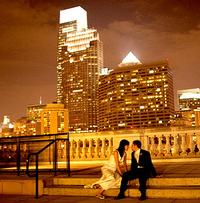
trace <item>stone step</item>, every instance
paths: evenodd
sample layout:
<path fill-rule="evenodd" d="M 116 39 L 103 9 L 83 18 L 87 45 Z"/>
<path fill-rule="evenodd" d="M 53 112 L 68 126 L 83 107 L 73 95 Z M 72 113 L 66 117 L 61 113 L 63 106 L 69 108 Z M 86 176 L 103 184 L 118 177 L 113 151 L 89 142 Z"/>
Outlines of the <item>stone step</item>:
<path fill-rule="evenodd" d="M 150 178 L 147 183 L 147 185 L 152 186 L 159 186 L 163 187 L 168 186 L 200 186 L 200 178 L 164 178 L 160 177 L 158 178 Z M 53 178 L 52 183 L 47 185 L 85 185 L 93 183 L 97 181 L 99 179 L 97 178 L 73 178 L 69 177 L 71 178 Z M 138 180 L 134 180 L 129 182 L 132 185 L 139 185 Z"/>
<path fill-rule="evenodd" d="M 151 188 L 147 189 L 147 197 L 150 198 L 165 198 L 186 199 L 200 199 L 200 188 L 199 186 L 195 187 L 185 187 L 181 186 L 183 187 L 178 187 L 158 188 L 159 187 Z M 48 187 L 44 188 L 43 194 L 46 195 L 55 195 L 74 196 L 95 196 L 99 190 L 95 189 L 84 189 L 83 187 L 77 186 L 55 186 L 53 187 Z M 140 194 L 138 188 L 131 188 L 126 191 L 125 195 L 128 197 L 139 197 Z M 111 197 L 117 196 L 119 189 L 110 189 L 106 191 L 105 190 L 105 195 Z"/>

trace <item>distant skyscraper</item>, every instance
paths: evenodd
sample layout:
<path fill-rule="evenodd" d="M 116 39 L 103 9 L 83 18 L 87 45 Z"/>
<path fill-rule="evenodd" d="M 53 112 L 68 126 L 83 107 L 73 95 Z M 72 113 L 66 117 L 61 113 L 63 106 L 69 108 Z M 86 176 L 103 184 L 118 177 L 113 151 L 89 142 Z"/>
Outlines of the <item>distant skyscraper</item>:
<path fill-rule="evenodd" d="M 61 133 L 68 132 L 68 110 L 64 108 L 64 104 L 61 104 L 54 103 L 50 104 L 47 104 L 43 109 L 41 113 L 41 134 L 48 134 Z"/>
<path fill-rule="evenodd" d="M 57 67 L 57 102 L 65 104 L 65 106 L 69 111 L 69 131 L 86 131 L 88 132 L 97 130 L 97 96 L 98 82 L 101 69 L 103 66 L 103 55 L 102 44 L 99 38 L 98 32 L 94 29 L 88 29 L 87 24 L 87 12 L 80 7 L 76 7 L 60 11 L 60 20 L 58 42 Z"/>
<path fill-rule="evenodd" d="M 192 89 L 178 90 L 178 98 L 179 108 L 181 111 L 188 110 L 193 110 L 199 108 L 200 108 L 200 88 L 195 88 L 197 89 Z"/>
<path fill-rule="evenodd" d="M 98 131 L 109 130 L 132 129 L 136 128 L 157 127 L 170 125 L 170 118 L 174 113 L 174 105 L 173 82 L 171 70 L 167 62 L 161 62 L 149 64 L 143 64 L 131 53 L 129 53 L 119 66 L 112 71 L 105 71 L 105 74 L 100 76 L 99 93 L 99 102 L 98 125 Z"/>
<path fill-rule="evenodd" d="M 179 108 L 179 114 L 180 120 L 184 121 L 184 124 L 187 126 L 200 126 L 200 89 L 198 88 L 194 88 L 196 89 L 192 89 L 178 90 L 177 92 Z M 176 121 L 175 124 L 179 123 L 177 121 L 178 119 L 174 120 Z"/>
<path fill-rule="evenodd" d="M 26 130 L 27 135 L 46 134 L 50 134 L 68 132 L 68 110 L 64 108 L 63 104 L 52 103 L 50 104 L 46 104 L 40 105 L 42 104 L 35 105 L 31 105 L 27 107 L 27 121 L 26 125 L 27 129 Z M 24 121 L 22 120 L 17 123 L 23 123 Z"/>

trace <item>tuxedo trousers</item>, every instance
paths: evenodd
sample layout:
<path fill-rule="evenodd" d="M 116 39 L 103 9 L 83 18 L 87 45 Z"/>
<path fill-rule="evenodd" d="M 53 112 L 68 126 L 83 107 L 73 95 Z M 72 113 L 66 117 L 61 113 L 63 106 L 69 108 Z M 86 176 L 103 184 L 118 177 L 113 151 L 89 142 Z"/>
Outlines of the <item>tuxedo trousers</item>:
<path fill-rule="evenodd" d="M 126 191 L 128 184 L 129 181 L 132 180 L 137 179 L 138 177 L 139 181 L 139 189 L 141 193 L 141 195 L 146 195 L 146 184 L 148 177 L 148 176 L 145 170 L 143 169 L 145 168 L 137 168 L 137 169 L 125 172 L 122 177 L 122 179 L 120 189 L 120 194 L 123 194 L 123 196 L 125 191 Z"/>

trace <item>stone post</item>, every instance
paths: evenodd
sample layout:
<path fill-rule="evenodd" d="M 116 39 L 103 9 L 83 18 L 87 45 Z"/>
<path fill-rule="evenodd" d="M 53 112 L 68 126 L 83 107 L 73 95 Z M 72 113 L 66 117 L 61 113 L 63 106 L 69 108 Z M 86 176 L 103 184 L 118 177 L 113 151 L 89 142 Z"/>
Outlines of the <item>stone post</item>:
<path fill-rule="evenodd" d="M 144 140 L 143 145 L 144 147 L 143 148 L 148 151 L 149 149 L 149 138 L 146 134 L 146 137 L 144 134 L 143 139 Z"/>
<path fill-rule="evenodd" d="M 96 158 L 99 158 L 99 139 L 97 137 L 96 144 L 94 152 L 95 151 L 94 157 Z"/>
<path fill-rule="evenodd" d="M 181 134 L 181 152 L 182 150 L 181 155 L 186 155 L 186 148 L 187 150 L 186 141 L 186 135 L 185 134 Z"/>
<path fill-rule="evenodd" d="M 85 139 L 84 138 L 83 143 L 82 156 L 83 159 L 86 159 L 87 157 L 87 150 L 86 146 L 87 140 Z"/>
<path fill-rule="evenodd" d="M 106 156 L 105 155 L 106 149 L 105 142 L 105 138 L 103 138 L 102 141 L 102 145 L 101 154 L 101 158 L 105 158 Z"/>
<path fill-rule="evenodd" d="M 196 133 L 196 144 L 199 151 L 195 153 L 199 155 L 200 153 L 200 134 L 198 133 Z"/>
<path fill-rule="evenodd" d="M 154 157 L 155 153 L 154 155 L 155 148 L 154 137 L 150 137 L 151 143 L 150 147 L 150 151 L 151 155 L 153 155 Z"/>
<path fill-rule="evenodd" d="M 77 141 L 76 142 L 76 156 L 75 154 L 76 159 L 80 159 L 80 140 L 79 140 Z"/>
<path fill-rule="evenodd" d="M 179 149 L 178 142 L 178 138 L 176 134 L 175 134 L 173 135 L 172 135 L 174 139 L 173 151 L 173 155 L 175 155 L 175 156 L 179 154 L 178 149 Z"/>
<path fill-rule="evenodd" d="M 70 158 L 71 160 L 74 159 L 74 141 L 73 139 L 70 143 Z"/>
<path fill-rule="evenodd" d="M 193 153 L 194 152 L 194 148 L 193 135 L 195 134 L 191 133 L 193 134 L 189 134 L 189 143 L 190 153 Z"/>
<path fill-rule="evenodd" d="M 90 158 L 92 158 L 92 153 L 93 143 L 93 139 L 90 139 L 89 142 L 88 156 Z"/>
<path fill-rule="evenodd" d="M 168 134 L 166 134 L 165 138 L 166 136 L 166 146 L 165 144 L 166 151 L 166 155 L 171 156 L 172 156 L 171 150 L 170 139 L 170 135 Z"/>
<path fill-rule="evenodd" d="M 110 138 L 109 141 L 109 156 L 112 154 L 113 150 L 112 142 L 112 138 Z"/>
<path fill-rule="evenodd" d="M 157 148 L 158 152 L 158 155 L 160 156 L 164 155 L 162 154 L 163 152 L 162 139 L 162 135 L 158 135 L 158 144 Z"/>

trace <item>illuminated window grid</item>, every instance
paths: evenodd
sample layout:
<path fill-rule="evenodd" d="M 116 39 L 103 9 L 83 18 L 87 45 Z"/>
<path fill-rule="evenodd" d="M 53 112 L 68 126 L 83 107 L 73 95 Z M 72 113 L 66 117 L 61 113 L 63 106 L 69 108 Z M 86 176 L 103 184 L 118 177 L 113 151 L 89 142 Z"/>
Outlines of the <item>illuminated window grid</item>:
<path fill-rule="evenodd" d="M 100 76 L 99 97 L 99 112 L 98 116 L 99 126 L 98 130 L 128 129 L 146 127 L 150 127 L 165 126 L 169 125 L 170 116 L 174 113 L 173 84 L 171 71 L 167 63 L 157 63 L 159 64 L 145 65 L 139 65 L 132 67 L 117 68 L 107 76 Z M 154 73 L 149 73 L 152 69 Z"/>
<path fill-rule="evenodd" d="M 69 111 L 69 131 L 97 131 L 97 94 L 100 66 L 102 58 L 98 58 L 98 54 L 102 53 L 101 45 L 99 41 L 93 41 L 89 44 L 91 45 L 88 49 L 78 52 L 68 53 L 64 48 L 62 54 L 63 61 L 64 61 L 62 65 L 63 69 L 63 76 L 62 87 L 63 91 L 62 98 L 61 102 L 65 104 L 66 107 Z M 73 58 L 73 62 L 70 62 L 70 58 L 74 57 Z"/>

